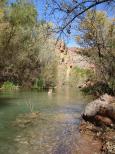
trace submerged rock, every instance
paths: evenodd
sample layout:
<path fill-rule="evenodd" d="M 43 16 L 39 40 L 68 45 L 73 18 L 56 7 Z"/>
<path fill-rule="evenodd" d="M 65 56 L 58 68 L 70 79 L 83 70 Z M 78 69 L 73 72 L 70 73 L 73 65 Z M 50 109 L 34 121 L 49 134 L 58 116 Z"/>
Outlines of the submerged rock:
<path fill-rule="evenodd" d="M 13 126 L 23 128 L 28 127 L 26 126 L 31 125 L 35 123 L 35 121 L 39 119 L 40 113 L 38 112 L 30 112 L 32 113 L 28 113 L 18 116 L 14 122 L 13 121 Z"/>

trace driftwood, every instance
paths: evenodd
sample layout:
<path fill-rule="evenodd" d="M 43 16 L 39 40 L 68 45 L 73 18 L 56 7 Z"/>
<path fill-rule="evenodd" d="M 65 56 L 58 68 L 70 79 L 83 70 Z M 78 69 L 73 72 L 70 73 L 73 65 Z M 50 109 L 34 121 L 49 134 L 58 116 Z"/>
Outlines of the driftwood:
<path fill-rule="evenodd" d="M 83 114 L 82 115 L 83 119 L 87 121 L 95 122 L 99 122 L 104 124 L 107 125 L 113 125 L 115 122 L 115 97 L 113 97 L 109 95 L 106 94 L 102 96 L 98 99 L 97 99 L 94 101 L 88 104 L 85 109 Z"/>

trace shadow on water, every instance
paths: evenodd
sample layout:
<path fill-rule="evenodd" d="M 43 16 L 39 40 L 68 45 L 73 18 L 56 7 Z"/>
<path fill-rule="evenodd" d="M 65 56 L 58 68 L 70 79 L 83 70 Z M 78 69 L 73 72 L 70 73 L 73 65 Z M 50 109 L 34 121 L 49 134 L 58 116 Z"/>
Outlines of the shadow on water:
<path fill-rule="evenodd" d="M 15 101 L 19 98 L 9 97 L 0 97 L 0 108 L 8 107 L 9 106 L 13 105 L 12 101 Z"/>

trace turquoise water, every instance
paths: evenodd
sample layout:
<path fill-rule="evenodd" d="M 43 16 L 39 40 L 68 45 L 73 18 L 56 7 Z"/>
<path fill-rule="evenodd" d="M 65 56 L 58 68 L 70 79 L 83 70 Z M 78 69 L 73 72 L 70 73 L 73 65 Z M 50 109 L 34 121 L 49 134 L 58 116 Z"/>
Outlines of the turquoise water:
<path fill-rule="evenodd" d="M 90 99 L 86 97 L 77 89 L 68 87 L 64 87 L 59 89 L 54 93 L 50 95 L 46 92 L 29 91 L 11 92 L 0 92 L 0 154 L 72 154 L 76 153 L 77 146 L 76 142 L 79 138 L 78 126 L 80 121 L 80 115 L 83 110 L 85 105 Z M 31 125 L 26 126 L 21 128 L 13 125 L 17 117 L 26 113 L 35 112 L 33 111 L 40 112 L 40 117 Z"/>

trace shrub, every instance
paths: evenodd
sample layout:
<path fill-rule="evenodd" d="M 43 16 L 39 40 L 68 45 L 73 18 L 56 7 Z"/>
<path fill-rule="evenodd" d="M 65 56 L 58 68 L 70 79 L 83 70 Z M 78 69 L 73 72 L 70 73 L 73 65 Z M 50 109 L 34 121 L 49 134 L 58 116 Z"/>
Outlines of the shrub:
<path fill-rule="evenodd" d="M 73 71 L 77 74 L 82 77 L 86 75 L 89 77 L 92 73 L 91 74 L 91 70 L 87 69 L 84 69 L 79 67 L 75 67 Z"/>
<path fill-rule="evenodd" d="M 35 81 L 35 83 L 33 87 L 33 88 L 38 89 L 40 90 L 44 88 L 44 83 L 43 79 L 39 78 L 38 77 Z"/>
<path fill-rule="evenodd" d="M 4 82 L 1 88 L 3 90 L 16 90 L 20 88 L 13 83 L 9 81 L 5 81 L 7 82 Z"/>
<path fill-rule="evenodd" d="M 111 88 L 105 83 L 100 81 L 99 83 L 99 81 L 95 83 L 94 84 L 93 86 L 89 85 L 91 86 L 87 86 L 83 88 L 82 89 L 83 92 L 88 94 L 90 95 L 94 94 L 92 95 L 98 95 L 96 96 L 101 95 L 105 93 L 107 93 L 113 95 L 113 92 Z"/>

